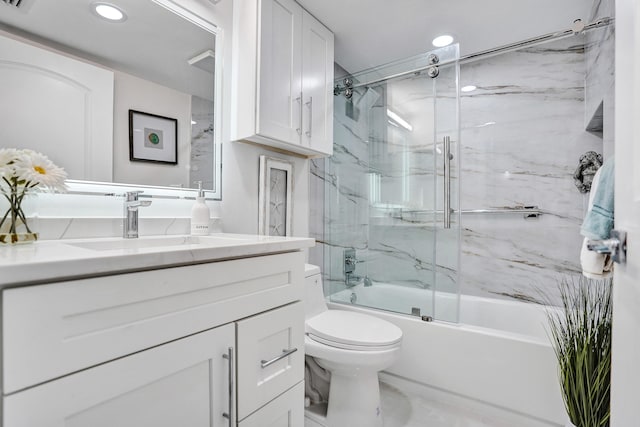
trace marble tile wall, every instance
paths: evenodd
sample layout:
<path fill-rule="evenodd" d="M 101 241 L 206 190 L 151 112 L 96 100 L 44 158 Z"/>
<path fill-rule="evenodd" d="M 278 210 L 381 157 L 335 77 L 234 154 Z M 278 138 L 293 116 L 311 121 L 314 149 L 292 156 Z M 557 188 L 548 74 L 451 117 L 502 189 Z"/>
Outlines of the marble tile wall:
<path fill-rule="evenodd" d="M 589 150 L 602 152 L 602 138 L 585 130 L 585 66 L 584 35 L 532 47 L 465 64 L 461 68 L 461 85 L 475 85 L 478 89 L 461 95 L 461 209 L 490 209 L 522 205 L 536 205 L 545 212 L 539 219 L 527 220 L 516 214 L 468 214 L 462 216 L 461 269 L 461 290 L 463 294 L 531 300 L 540 300 L 540 289 L 554 297 L 558 278 L 564 275 L 579 274 L 580 226 L 585 212 L 586 196 L 578 192 L 573 183 L 572 174 L 577 166 L 580 155 Z"/>
<path fill-rule="evenodd" d="M 606 159 L 614 154 L 614 107 L 615 35 L 615 25 L 612 24 L 589 32 L 586 37 L 585 54 L 586 66 L 585 89 L 585 122 L 588 127 L 603 137 L 603 154 Z M 615 0 L 594 0 L 592 7 L 589 22 L 608 17 L 615 17 Z"/>
<path fill-rule="evenodd" d="M 356 247 L 359 258 L 370 261 L 358 266 L 358 273 L 377 280 L 453 292 L 459 287 L 462 294 L 538 301 L 541 289 L 555 299 L 556 281 L 563 275 L 579 274 L 580 226 L 586 207 L 586 198 L 574 186 L 572 176 L 581 154 L 590 150 L 602 152 L 603 142 L 601 134 L 585 131 L 585 118 L 589 104 L 585 100 L 585 80 L 588 66 L 585 36 L 577 36 L 463 64 L 460 71 L 460 86 L 475 85 L 478 89 L 463 94 L 460 100 L 460 138 L 453 129 L 458 107 L 451 91 L 456 82 L 442 80 L 437 87 L 439 99 L 446 103 L 435 116 L 435 141 L 441 141 L 443 135 L 453 133 L 454 151 L 459 156 L 454 163 L 454 190 L 460 180 L 459 206 L 461 210 L 492 209 L 524 205 L 536 205 L 545 212 L 539 219 L 526 220 L 518 214 L 463 214 L 450 231 L 442 230 L 438 215 L 425 218 L 422 214 L 369 207 L 371 171 L 381 173 L 381 188 L 394 187 L 393 180 L 405 179 L 393 173 L 394 153 L 379 149 L 373 125 L 375 106 L 368 115 L 348 116 L 346 99 L 335 97 L 335 155 L 329 159 L 312 164 L 312 178 L 324 192 L 323 198 L 312 195 L 312 211 L 317 213 L 310 229 L 321 238 L 323 249 L 317 261 L 323 265 L 329 292 L 340 290 L 343 285 L 342 252 L 345 247 Z M 429 197 L 411 197 L 423 209 L 432 206 L 441 211 L 442 170 L 428 171 L 427 151 L 438 152 L 439 145 L 432 145 L 410 154 L 423 166 L 411 170 L 413 182 L 425 195 L 435 187 L 435 202 L 425 202 Z M 389 172 L 380 171 L 382 158 L 392 167 Z M 387 91 L 381 99 L 383 109 L 389 100 Z M 594 72 L 590 77 L 596 81 L 601 78 Z M 324 220 L 320 221 L 320 211 L 324 211 Z"/>

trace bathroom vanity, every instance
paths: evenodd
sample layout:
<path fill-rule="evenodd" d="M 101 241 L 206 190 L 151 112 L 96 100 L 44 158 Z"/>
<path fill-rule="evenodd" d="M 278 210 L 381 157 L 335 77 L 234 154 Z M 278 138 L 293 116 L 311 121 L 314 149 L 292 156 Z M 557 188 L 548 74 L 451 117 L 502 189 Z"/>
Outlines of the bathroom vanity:
<path fill-rule="evenodd" d="M 0 252 L 2 303 L 2 426 L 202 426 L 266 427 L 273 425 L 302 426 L 304 405 L 304 313 L 302 299 L 304 272 L 304 248 L 313 246 L 313 239 L 219 234 L 208 236 L 165 236 L 154 238 L 44 241 L 22 247 L 4 248 Z"/>

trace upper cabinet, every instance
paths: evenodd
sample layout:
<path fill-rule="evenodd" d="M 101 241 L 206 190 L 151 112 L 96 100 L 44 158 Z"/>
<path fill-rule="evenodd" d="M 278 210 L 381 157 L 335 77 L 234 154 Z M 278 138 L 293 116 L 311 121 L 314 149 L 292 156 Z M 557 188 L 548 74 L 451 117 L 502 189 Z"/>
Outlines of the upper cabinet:
<path fill-rule="evenodd" d="M 232 139 L 252 142 L 309 157 L 331 156 L 333 143 L 333 76 L 334 38 L 331 32 L 293 0 L 235 0 L 234 5 L 233 75 L 233 98 Z"/>

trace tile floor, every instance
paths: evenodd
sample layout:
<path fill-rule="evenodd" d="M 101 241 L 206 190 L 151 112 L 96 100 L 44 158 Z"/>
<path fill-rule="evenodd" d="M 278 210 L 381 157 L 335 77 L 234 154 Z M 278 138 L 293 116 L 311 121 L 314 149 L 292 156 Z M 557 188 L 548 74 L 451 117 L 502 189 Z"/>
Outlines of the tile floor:
<path fill-rule="evenodd" d="M 492 419 L 477 413 L 458 407 L 428 400 L 417 395 L 412 395 L 385 383 L 381 383 L 381 395 L 384 423 L 384 427 L 514 427 L 500 421 Z"/>

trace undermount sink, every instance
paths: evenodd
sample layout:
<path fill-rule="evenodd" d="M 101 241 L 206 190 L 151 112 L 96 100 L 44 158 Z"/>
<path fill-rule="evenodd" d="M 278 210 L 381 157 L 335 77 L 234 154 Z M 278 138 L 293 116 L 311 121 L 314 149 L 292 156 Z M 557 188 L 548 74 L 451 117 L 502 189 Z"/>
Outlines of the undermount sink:
<path fill-rule="evenodd" d="M 184 246 L 192 246 L 196 245 L 202 247 L 209 246 L 211 247 L 237 244 L 247 240 L 246 238 L 226 236 L 159 236 L 157 237 L 144 237 L 133 239 L 114 239 L 67 243 L 69 245 L 85 249 L 100 251 L 153 248 Z"/>

